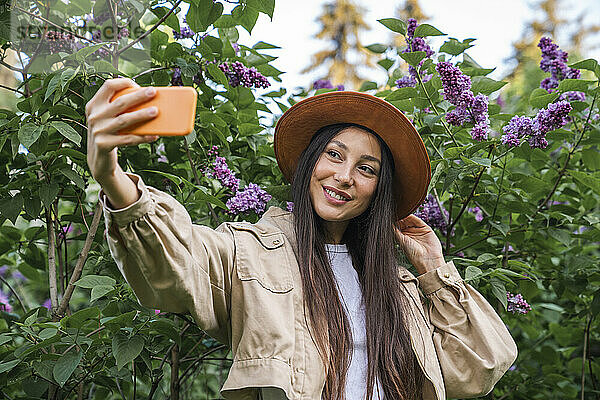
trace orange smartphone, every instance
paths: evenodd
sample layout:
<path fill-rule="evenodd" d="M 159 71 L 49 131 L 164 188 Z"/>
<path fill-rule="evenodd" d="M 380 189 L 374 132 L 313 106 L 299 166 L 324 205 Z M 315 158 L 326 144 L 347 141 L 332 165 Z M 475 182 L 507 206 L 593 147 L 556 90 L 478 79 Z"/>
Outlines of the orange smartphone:
<path fill-rule="evenodd" d="M 172 87 L 155 87 L 156 93 L 152 99 L 126 110 L 126 112 L 136 111 L 140 109 L 149 107 L 156 106 L 158 110 L 158 115 L 152 119 L 119 132 L 121 134 L 172 136 L 187 135 L 193 130 L 196 111 L 197 97 L 197 92 L 193 87 L 180 86 Z M 112 97 L 111 102 L 123 95 L 138 90 L 144 90 L 148 87 L 135 88 L 129 87 L 118 92 Z"/>

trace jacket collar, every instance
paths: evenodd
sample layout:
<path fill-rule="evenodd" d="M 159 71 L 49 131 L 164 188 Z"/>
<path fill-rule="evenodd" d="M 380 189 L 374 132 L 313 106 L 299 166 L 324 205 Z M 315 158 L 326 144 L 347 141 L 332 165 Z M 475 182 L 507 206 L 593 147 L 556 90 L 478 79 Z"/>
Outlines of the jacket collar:
<path fill-rule="evenodd" d="M 298 259 L 298 254 L 296 236 L 294 231 L 293 218 L 293 214 L 290 212 L 275 206 L 271 206 L 262 216 L 258 223 L 265 225 L 269 225 L 281 231 L 291 245 L 295 255 Z M 418 282 L 417 278 L 407 269 L 399 264 L 399 276 L 402 282 Z"/>

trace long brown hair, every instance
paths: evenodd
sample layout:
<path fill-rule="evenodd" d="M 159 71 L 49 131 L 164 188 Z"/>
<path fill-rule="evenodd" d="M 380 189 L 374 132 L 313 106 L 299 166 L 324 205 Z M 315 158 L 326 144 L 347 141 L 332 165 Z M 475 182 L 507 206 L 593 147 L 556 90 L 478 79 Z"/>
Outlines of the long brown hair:
<path fill-rule="evenodd" d="M 323 400 L 343 400 L 347 372 L 351 361 L 352 337 L 349 321 L 339 299 L 334 277 L 325 248 L 325 234 L 321 219 L 314 210 L 309 193 L 309 184 L 316 163 L 330 140 L 347 127 L 354 126 L 373 134 L 380 144 L 382 157 L 379 178 L 375 194 L 367 210 L 350 221 L 343 237 L 358 275 L 364 301 L 368 363 L 367 382 L 367 400 L 371 400 L 376 376 L 380 381 L 387 399 L 417 400 L 421 398 L 424 377 L 412 348 L 405 316 L 411 309 L 400 283 L 394 234 L 395 199 L 393 195 L 392 181 L 394 170 L 393 157 L 385 142 L 372 130 L 356 124 L 335 124 L 324 127 L 317 131 L 300 157 L 291 186 L 295 232 L 298 245 L 298 256 L 304 296 L 304 304 L 311 320 L 317 347 L 326 369 L 326 379 L 323 395 Z"/>

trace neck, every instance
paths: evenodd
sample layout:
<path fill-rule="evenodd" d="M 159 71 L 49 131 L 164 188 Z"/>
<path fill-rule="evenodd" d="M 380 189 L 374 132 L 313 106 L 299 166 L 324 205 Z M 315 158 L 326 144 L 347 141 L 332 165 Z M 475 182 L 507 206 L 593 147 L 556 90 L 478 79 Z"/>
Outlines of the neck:
<path fill-rule="evenodd" d="M 322 220 L 323 227 L 325 236 L 325 242 L 329 244 L 341 244 L 346 229 L 348 225 L 349 221 L 328 221 Z"/>

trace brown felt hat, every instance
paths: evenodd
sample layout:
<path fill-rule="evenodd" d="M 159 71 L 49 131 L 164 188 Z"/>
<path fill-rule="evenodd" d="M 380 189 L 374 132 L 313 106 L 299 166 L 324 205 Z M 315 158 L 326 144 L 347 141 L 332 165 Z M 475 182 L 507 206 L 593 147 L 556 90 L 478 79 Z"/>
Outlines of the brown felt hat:
<path fill-rule="evenodd" d="M 364 126 L 376 132 L 385 142 L 393 154 L 395 169 L 393 180 L 397 207 L 397 219 L 402 219 L 415 211 L 425 198 L 431 177 L 431 169 L 428 154 L 418 132 L 404 114 L 391 104 L 382 99 L 365 93 L 349 91 L 334 91 L 313 96 L 296 103 L 283 114 L 277 123 L 274 136 L 274 146 L 276 158 L 280 169 L 287 180 L 291 182 L 302 151 L 307 147 L 313 135 L 321 128 L 328 125 L 342 123 L 352 123 Z"/>

